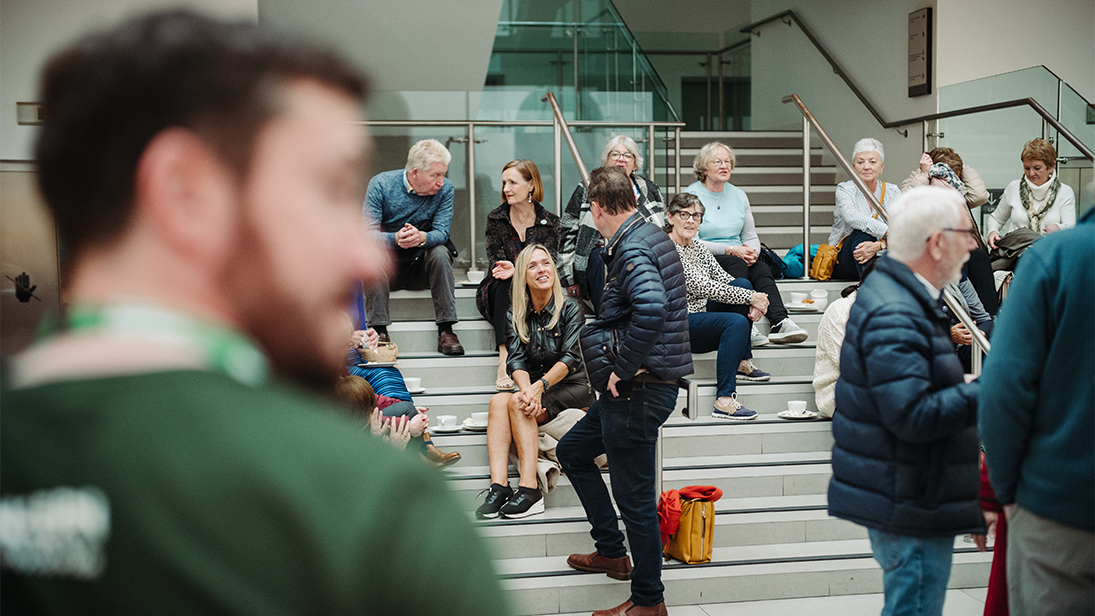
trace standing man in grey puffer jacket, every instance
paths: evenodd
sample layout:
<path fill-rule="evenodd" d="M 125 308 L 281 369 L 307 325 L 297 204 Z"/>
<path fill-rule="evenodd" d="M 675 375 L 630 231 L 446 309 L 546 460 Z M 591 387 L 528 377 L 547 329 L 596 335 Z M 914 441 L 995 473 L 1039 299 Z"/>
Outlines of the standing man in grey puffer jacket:
<path fill-rule="evenodd" d="M 986 534 L 979 502 L 980 476 L 976 416 L 979 383 L 963 373 L 949 336 L 950 320 L 942 310 L 941 289 L 961 277 L 961 268 L 975 244 L 968 230 L 964 201 L 957 191 L 923 186 L 903 194 L 890 206 L 889 251 L 860 289 L 850 315 L 841 352 L 834 421 L 833 475 L 828 492 L 829 514 L 867 526 L 874 557 L 882 567 L 885 599 L 884 616 L 905 615 L 940 616 L 952 565 L 954 536 L 965 533 Z"/>
<path fill-rule="evenodd" d="M 666 615 L 661 578 L 661 547 L 658 523 L 655 448 L 659 429 L 676 406 L 679 378 L 692 373 L 684 273 L 674 244 L 663 231 L 636 213 L 636 200 L 630 180 L 618 169 L 601 167 L 592 172 L 588 189 L 592 218 L 606 242 L 602 257 L 606 266 L 605 288 L 598 318 L 583 329 L 581 343 L 591 383 L 600 395 L 585 417 L 566 434 L 557 447 L 558 457 L 585 509 L 597 550 L 590 554 L 571 554 L 567 563 L 576 569 L 605 573 L 614 579 L 631 580 L 630 599 L 613 609 L 595 612 L 595 616 L 623 615 Z M 632 569 L 609 494 L 593 458 L 607 452 L 612 490 L 626 528 L 635 563 Z"/>

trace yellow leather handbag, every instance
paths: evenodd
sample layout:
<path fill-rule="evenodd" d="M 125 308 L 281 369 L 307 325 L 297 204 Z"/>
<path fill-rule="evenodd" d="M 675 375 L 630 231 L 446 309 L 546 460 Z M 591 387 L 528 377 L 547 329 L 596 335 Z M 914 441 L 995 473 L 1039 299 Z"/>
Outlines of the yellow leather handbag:
<path fill-rule="evenodd" d="M 711 560 L 715 513 L 715 502 L 680 498 L 681 514 L 680 523 L 676 534 L 671 536 L 664 548 L 665 555 L 689 564 L 707 563 Z"/>

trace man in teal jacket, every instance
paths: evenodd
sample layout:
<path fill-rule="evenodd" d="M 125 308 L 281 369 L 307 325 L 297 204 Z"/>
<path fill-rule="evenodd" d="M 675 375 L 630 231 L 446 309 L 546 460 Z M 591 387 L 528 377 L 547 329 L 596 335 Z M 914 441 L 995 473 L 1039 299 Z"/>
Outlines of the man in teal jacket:
<path fill-rule="evenodd" d="M 1091 614 L 1095 603 L 1095 360 L 1095 209 L 1089 210 L 1074 229 L 1057 232 L 1037 241 L 1023 255 L 1006 301 L 1002 306 L 991 349 L 986 361 L 979 404 L 979 425 L 991 482 L 1008 518 L 1007 573 L 1011 614 Z"/>

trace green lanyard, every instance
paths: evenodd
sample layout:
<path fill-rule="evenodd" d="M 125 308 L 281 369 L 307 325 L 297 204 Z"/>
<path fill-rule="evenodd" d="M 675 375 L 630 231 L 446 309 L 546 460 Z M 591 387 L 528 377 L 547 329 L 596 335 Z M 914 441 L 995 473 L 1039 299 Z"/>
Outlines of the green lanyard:
<path fill-rule="evenodd" d="M 67 331 L 111 333 L 136 336 L 149 341 L 170 344 L 188 344 L 201 351 L 208 369 L 222 373 L 239 382 L 249 385 L 261 385 L 268 377 L 268 365 L 264 354 L 244 335 L 226 326 L 206 321 L 180 311 L 138 303 L 121 303 L 103 306 L 77 305 L 69 310 L 67 318 Z"/>

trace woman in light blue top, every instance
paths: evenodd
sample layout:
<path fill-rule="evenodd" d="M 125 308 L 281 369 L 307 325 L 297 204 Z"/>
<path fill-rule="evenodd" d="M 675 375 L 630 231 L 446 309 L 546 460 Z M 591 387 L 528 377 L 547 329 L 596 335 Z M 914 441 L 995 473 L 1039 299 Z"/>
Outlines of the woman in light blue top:
<path fill-rule="evenodd" d="M 827 244 L 834 246 L 843 241 L 832 275 L 832 280 L 858 280 L 866 264 L 875 258 L 878 252 L 885 248 L 885 238 L 888 228 L 885 222 L 876 216 L 874 211 L 852 179 L 837 185 L 833 227 Z M 884 150 L 880 141 L 870 138 L 863 138 L 855 144 L 853 152 L 853 169 L 884 206 L 901 194 L 898 185 L 882 182 L 880 176 L 884 168 Z"/>
<path fill-rule="evenodd" d="M 748 199 L 744 191 L 728 182 L 736 160 L 733 151 L 725 144 L 713 142 L 705 145 L 695 157 L 693 167 L 697 180 L 683 191 L 697 196 L 705 209 L 704 219 L 698 230 L 698 237 L 714 256 L 720 266 L 733 277 L 747 279 L 755 290 L 767 294 L 770 302 L 766 314 L 771 325 L 770 333 L 765 337 L 753 326 L 751 336 L 752 345 L 758 346 L 773 342 L 779 344 L 799 343 L 807 340 L 808 334 L 788 317 L 773 276 L 767 264 L 758 259 L 761 245 L 756 230 Z"/>

